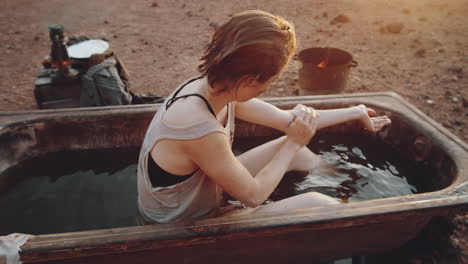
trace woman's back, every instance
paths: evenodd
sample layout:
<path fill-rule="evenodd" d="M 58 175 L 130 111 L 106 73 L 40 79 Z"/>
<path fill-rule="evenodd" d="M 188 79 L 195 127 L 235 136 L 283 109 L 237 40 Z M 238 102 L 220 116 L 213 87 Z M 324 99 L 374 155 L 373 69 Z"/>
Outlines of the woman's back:
<path fill-rule="evenodd" d="M 203 216 L 216 214 L 215 210 L 221 201 L 222 190 L 215 184 L 200 170 L 184 182 L 168 187 L 152 187 L 148 173 L 148 163 L 151 156 L 151 149 L 155 150 L 155 160 L 162 168 L 166 167 L 171 168 L 171 173 L 177 174 L 177 165 L 187 166 L 181 170 L 181 176 L 185 171 L 192 172 L 197 166 L 190 163 L 189 157 L 184 157 L 183 148 L 183 142 L 199 138 L 211 133 L 223 133 L 229 138 L 234 126 L 234 108 L 230 103 L 227 120 L 227 125 L 225 129 L 212 115 L 208 120 L 201 115 L 197 117 L 203 119 L 183 124 L 184 119 L 177 115 L 183 114 L 185 109 L 192 110 L 190 105 L 186 108 L 181 107 L 166 119 L 166 103 L 173 97 L 174 92 L 162 106 L 151 122 L 144 140 L 140 154 L 138 168 L 139 207 L 143 216 L 149 220 L 159 222 L 165 222 L 196 218 Z M 179 89 L 190 83 L 190 81 L 183 84 Z M 184 121 L 190 121 L 189 117 Z M 199 106 L 193 104 L 195 108 Z M 158 149 L 162 150 L 159 154 Z"/>
<path fill-rule="evenodd" d="M 204 84 L 200 79 L 189 81 L 180 91 L 177 95 L 171 98 L 182 98 L 173 101 L 172 105 L 170 98 L 168 107 L 161 117 L 161 121 L 165 127 L 171 127 L 171 133 L 173 128 L 180 127 L 198 127 L 202 130 L 195 132 L 189 132 L 188 137 L 194 136 L 199 133 L 203 133 L 203 130 L 207 123 L 211 123 L 213 120 L 217 120 L 223 126 L 225 126 L 228 112 L 226 106 L 219 112 L 217 116 L 212 113 L 212 109 L 208 102 L 195 95 L 199 95 L 199 87 Z M 186 150 L 189 139 L 181 138 L 184 140 L 172 139 L 164 139 L 157 141 L 151 151 L 151 155 L 156 163 L 163 169 L 175 175 L 187 175 L 199 168 L 192 160 Z"/>

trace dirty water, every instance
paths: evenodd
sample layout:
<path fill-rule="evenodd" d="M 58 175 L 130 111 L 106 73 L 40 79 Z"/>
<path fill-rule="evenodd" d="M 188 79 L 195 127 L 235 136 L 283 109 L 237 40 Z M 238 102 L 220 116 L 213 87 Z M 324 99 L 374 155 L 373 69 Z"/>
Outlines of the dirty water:
<path fill-rule="evenodd" d="M 3 173 L 0 177 L 21 179 L 0 196 L 0 209 L 2 213 L 0 220 L 0 235 L 13 233 L 46 234 L 131 226 L 137 225 L 137 213 L 136 165 L 139 148 L 115 149 L 59 152 L 27 160 Z M 357 140 L 355 136 L 323 137 L 314 138 L 309 147 L 326 161 L 328 165 L 308 172 L 289 172 L 268 200 L 274 201 L 305 192 L 316 191 L 338 198 L 346 202 L 351 202 L 417 193 L 432 190 L 416 176 L 423 174 L 428 177 L 429 170 L 402 158 L 398 153 L 382 143 L 364 138 Z M 244 151 L 253 144 L 266 139 L 254 140 L 236 139 L 237 152 Z"/>

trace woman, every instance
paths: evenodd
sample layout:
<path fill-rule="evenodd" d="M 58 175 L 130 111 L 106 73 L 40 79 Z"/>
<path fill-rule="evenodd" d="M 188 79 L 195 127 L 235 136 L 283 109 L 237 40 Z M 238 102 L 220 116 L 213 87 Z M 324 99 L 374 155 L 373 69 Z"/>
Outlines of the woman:
<path fill-rule="evenodd" d="M 319 193 L 307 193 L 276 202 L 262 205 L 288 170 L 309 170 L 320 163 L 320 158 L 305 147 L 317 129 L 347 121 L 359 119 L 369 131 L 377 131 L 391 122 L 386 116 L 371 118 L 373 111 L 362 105 L 343 109 L 318 111 L 298 104 L 292 111 L 280 110 L 272 105 L 254 98 L 266 90 L 269 85 L 276 80 L 291 58 L 296 47 L 295 33 L 292 25 L 284 19 L 262 11 L 255 10 L 240 13 L 234 16 L 217 30 L 199 65 L 201 76 L 185 82 L 170 95 L 153 119 L 148 129 L 140 154 L 138 168 L 139 209 L 143 217 L 148 221 L 161 223 L 220 216 L 222 203 L 221 199 L 223 190 L 249 208 L 230 211 L 229 215 L 283 210 L 338 203 L 335 199 Z M 234 128 L 234 116 L 243 120 L 271 127 L 283 131 L 284 136 L 248 151 L 236 157 L 231 150 Z"/>

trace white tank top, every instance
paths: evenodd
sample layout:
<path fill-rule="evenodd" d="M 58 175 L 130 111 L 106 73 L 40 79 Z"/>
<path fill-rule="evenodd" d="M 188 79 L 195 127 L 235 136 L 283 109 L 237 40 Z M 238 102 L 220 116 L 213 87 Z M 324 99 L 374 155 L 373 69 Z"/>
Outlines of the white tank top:
<path fill-rule="evenodd" d="M 214 217 L 217 213 L 217 209 L 221 206 L 222 189 L 200 170 L 183 182 L 167 187 L 153 187 L 148 175 L 148 159 L 152 148 L 159 140 L 164 139 L 187 140 L 199 138 L 211 133 L 220 133 L 224 134 L 229 138 L 232 146 L 234 131 L 234 102 L 228 103 L 228 114 L 225 128 L 216 119 L 211 119 L 207 120 L 187 126 L 173 126 L 164 122 L 161 117 L 166 110 L 166 103 L 173 97 L 176 92 L 196 78 L 185 82 L 168 97 L 155 115 L 150 124 L 146 133 L 140 152 L 137 171 L 138 183 L 138 204 L 140 212 L 145 219 L 151 221 L 161 223 L 176 222 L 204 217 Z"/>

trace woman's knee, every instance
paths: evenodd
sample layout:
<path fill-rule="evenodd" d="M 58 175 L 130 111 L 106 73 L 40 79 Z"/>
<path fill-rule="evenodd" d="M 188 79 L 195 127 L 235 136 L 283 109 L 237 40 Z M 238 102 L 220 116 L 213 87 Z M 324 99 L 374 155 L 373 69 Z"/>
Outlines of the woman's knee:
<path fill-rule="evenodd" d="M 254 213 L 271 212 L 289 210 L 308 208 L 313 207 L 326 206 L 340 204 L 338 200 L 329 196 L 320 193 L 314 192 L 309 192 L 294 196 L 288 198 L 255 208 L 252 212 Z"/>
<path fill-rule="evenodd" d="M 315 192 L 310 192 L 302 194 L 305 199 L 314 206 L 327 205 L 331 205 L 340 204 L 339 200 L 337 199 L 321 193 Z"/>
<path fill-rule="evenodd" d="M 297 152 L 289 166 L 288 171 L 293 170 L 305 171 L 309 171 L 314 168 L 320 165 L 321 158 L 306 147 L 303 147 Z"/>

